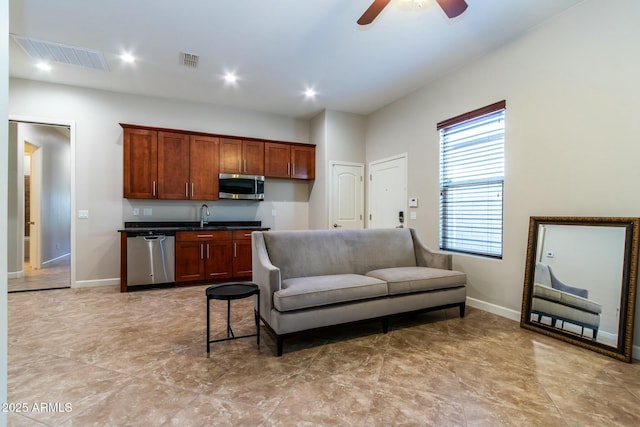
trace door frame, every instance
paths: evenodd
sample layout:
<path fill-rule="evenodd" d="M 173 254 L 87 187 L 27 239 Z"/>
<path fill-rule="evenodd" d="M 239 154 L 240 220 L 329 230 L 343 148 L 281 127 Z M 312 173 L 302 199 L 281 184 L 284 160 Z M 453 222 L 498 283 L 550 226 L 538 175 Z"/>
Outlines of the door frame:
<path fill-rule="evenodd" d="M 328 192 L 328 220 L 327 224 L 329 229 L 333 229 L 333 224 L 335 223 L 335 219 L 333 218 L 334 198 L 333 189 L 334 191 L 333 172 L 333 166 L 340 165 L 357 167 L 361 168 L 363 179 L 365 175 L 365 163 L 342 161 L 337 161 L 333 160 L 329 162 L 329 170 L 328 177 L 329 181 Z M 362 224 L 362 228 L 365 228 L 366 220 L 366 215 L 364 211 L 365 203 L 364 178 L 360 184 L 360 198 L 359 202 L 361 211 L 362 218 L 361 222 Z"/>
<path fill-rule="evenodd" d="M 10 115 L 7 120 L 12 122 L 59 126 L 65 126 L 69 128 L 70 157 L 69 161 L 70 169 L 70 287 L 75 287 L 76 281 L 76 265 L 75 261 L 76 245 L 76 217 L 74 213 L 76 210 L 76 146 L 76 126 L 75 121 L 71 120 L 49 118 L 34 116 Z M 24 235 L 24 218 L 21 223 L 22 229 Z"/>
<path fill-rule="evenodd" d="M 369 178 L 367 195 L 368 201 L 368 211 L 366 217 L 366 228 L 371 228 L 372 203 L 373 199 L 372 194 L 372 187 L 371 183 L 373 175 L 372 170 L 374 165 L 386 163 L 391 161 L 400 160 L 400 159 L 404 161 L 404 176 L 403 205 L 403 210 L 405 217 L 404 227 L 407 228 L 408 190 L 408 154 L 406 152 L 369 162 L 368 167 L 368 174 Z"/>

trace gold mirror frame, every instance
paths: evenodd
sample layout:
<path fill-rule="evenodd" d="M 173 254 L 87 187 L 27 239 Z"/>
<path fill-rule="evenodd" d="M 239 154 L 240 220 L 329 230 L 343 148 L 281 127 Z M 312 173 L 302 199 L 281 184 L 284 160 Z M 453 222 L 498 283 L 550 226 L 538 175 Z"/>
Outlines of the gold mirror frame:
<path fill-rule="evenodd" d="M 627 362 L 632 361 L 634 319 L 638 273 L 638 251 L 640 227 L 640 218 L 616 217 L 552 217 L 534 216 L 530 218 L 521 318 L 520 327 L 544 334 L 581 347 Z M 564 330 L 565 322 L 572 323 L 565 318 L 543 315 L 537 307 L 536 312 L 532 312 L 534 286 L 538 300 L 552 301 L 555 297 L 552 291 L 534 282 L 536 267 L 542 246 L 538 248 L 541 226 L 556 226 L 619 227 L 624 230 L 624 248 L 621 248 L 623 259 L 618 322 L 617 345 L 607 345 L 597 341 L 598 327 L 592 333 L 592 337 L 587 339 L 584 335 L 585 324 L 582 325 L 582 335 Z M 543 324 L 541 318 L 549 317 L 550 324 Z M 562 322 L 562 327 L 556 327 L 556 320 Z M 548 251 L 547 256 L 554 257 L 553 253 Z M 545 290 L 551 291 L 544 295 Z"/>

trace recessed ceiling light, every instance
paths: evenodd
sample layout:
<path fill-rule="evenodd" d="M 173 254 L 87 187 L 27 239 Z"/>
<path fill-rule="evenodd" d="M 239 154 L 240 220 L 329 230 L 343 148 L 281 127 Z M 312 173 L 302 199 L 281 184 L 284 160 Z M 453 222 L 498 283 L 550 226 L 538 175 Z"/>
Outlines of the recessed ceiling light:
<path fill-rule="evenodd" d="M 223 77 L 226 83 L 230 84 L 234 84 L 238 81 L 238 77 L 235 73 L 231 72 L 226 72 Z"/>
<path fill-rule="evenodd" d="M 135 62 L 135 57 L 130 53 L 126 52 L 121 55 L 120 56 L 120 57 L 122 61 L 127 63 L 131 63 Z"/>
<path fill-rule="evenodd" d="M 313 88 L 307 88 L 304 92 L 305 97 L 308 99 L 313 99 L 316 97 L 317 93 Z"/>
<path fill-rule="evenodd" d="M 37 62 L 36 66 L 39 70 L 44 71 L 51 71 L 52 68 L 50 64 L 46 62 L 43 61 L 38 63 Z"/>

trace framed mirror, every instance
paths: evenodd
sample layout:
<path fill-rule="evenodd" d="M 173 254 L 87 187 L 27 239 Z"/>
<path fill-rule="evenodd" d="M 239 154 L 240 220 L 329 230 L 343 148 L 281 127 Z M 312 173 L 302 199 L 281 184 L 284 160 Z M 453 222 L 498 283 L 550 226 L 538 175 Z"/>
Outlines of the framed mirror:
<path fill-rule="evenodd" d="M 536 216 L 530 218 L 521 319 L 521 327 L 563 340 L 627 362 L 631 362 L 638 268 L 639 218 L 563 217 L 544 217 Z"/>

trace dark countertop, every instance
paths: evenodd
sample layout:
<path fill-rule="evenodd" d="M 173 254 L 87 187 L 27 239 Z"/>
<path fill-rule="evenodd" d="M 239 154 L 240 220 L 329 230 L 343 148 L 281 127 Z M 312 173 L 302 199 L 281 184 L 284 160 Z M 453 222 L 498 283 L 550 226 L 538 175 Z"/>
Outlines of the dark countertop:
<path fill-rule="evenodd" d="M 210 221 L 201 228 L 199 221 L 157 221 L 155 222 L 125 222 L 124 227 L 116 231 L 121 232 L 129 233 L 160 232 L 198 231 L 217 231 L 240 230 L 255 230 L 257 231 L 268 230 L 269 228 L 262 227 L 261 221 Z"/>

